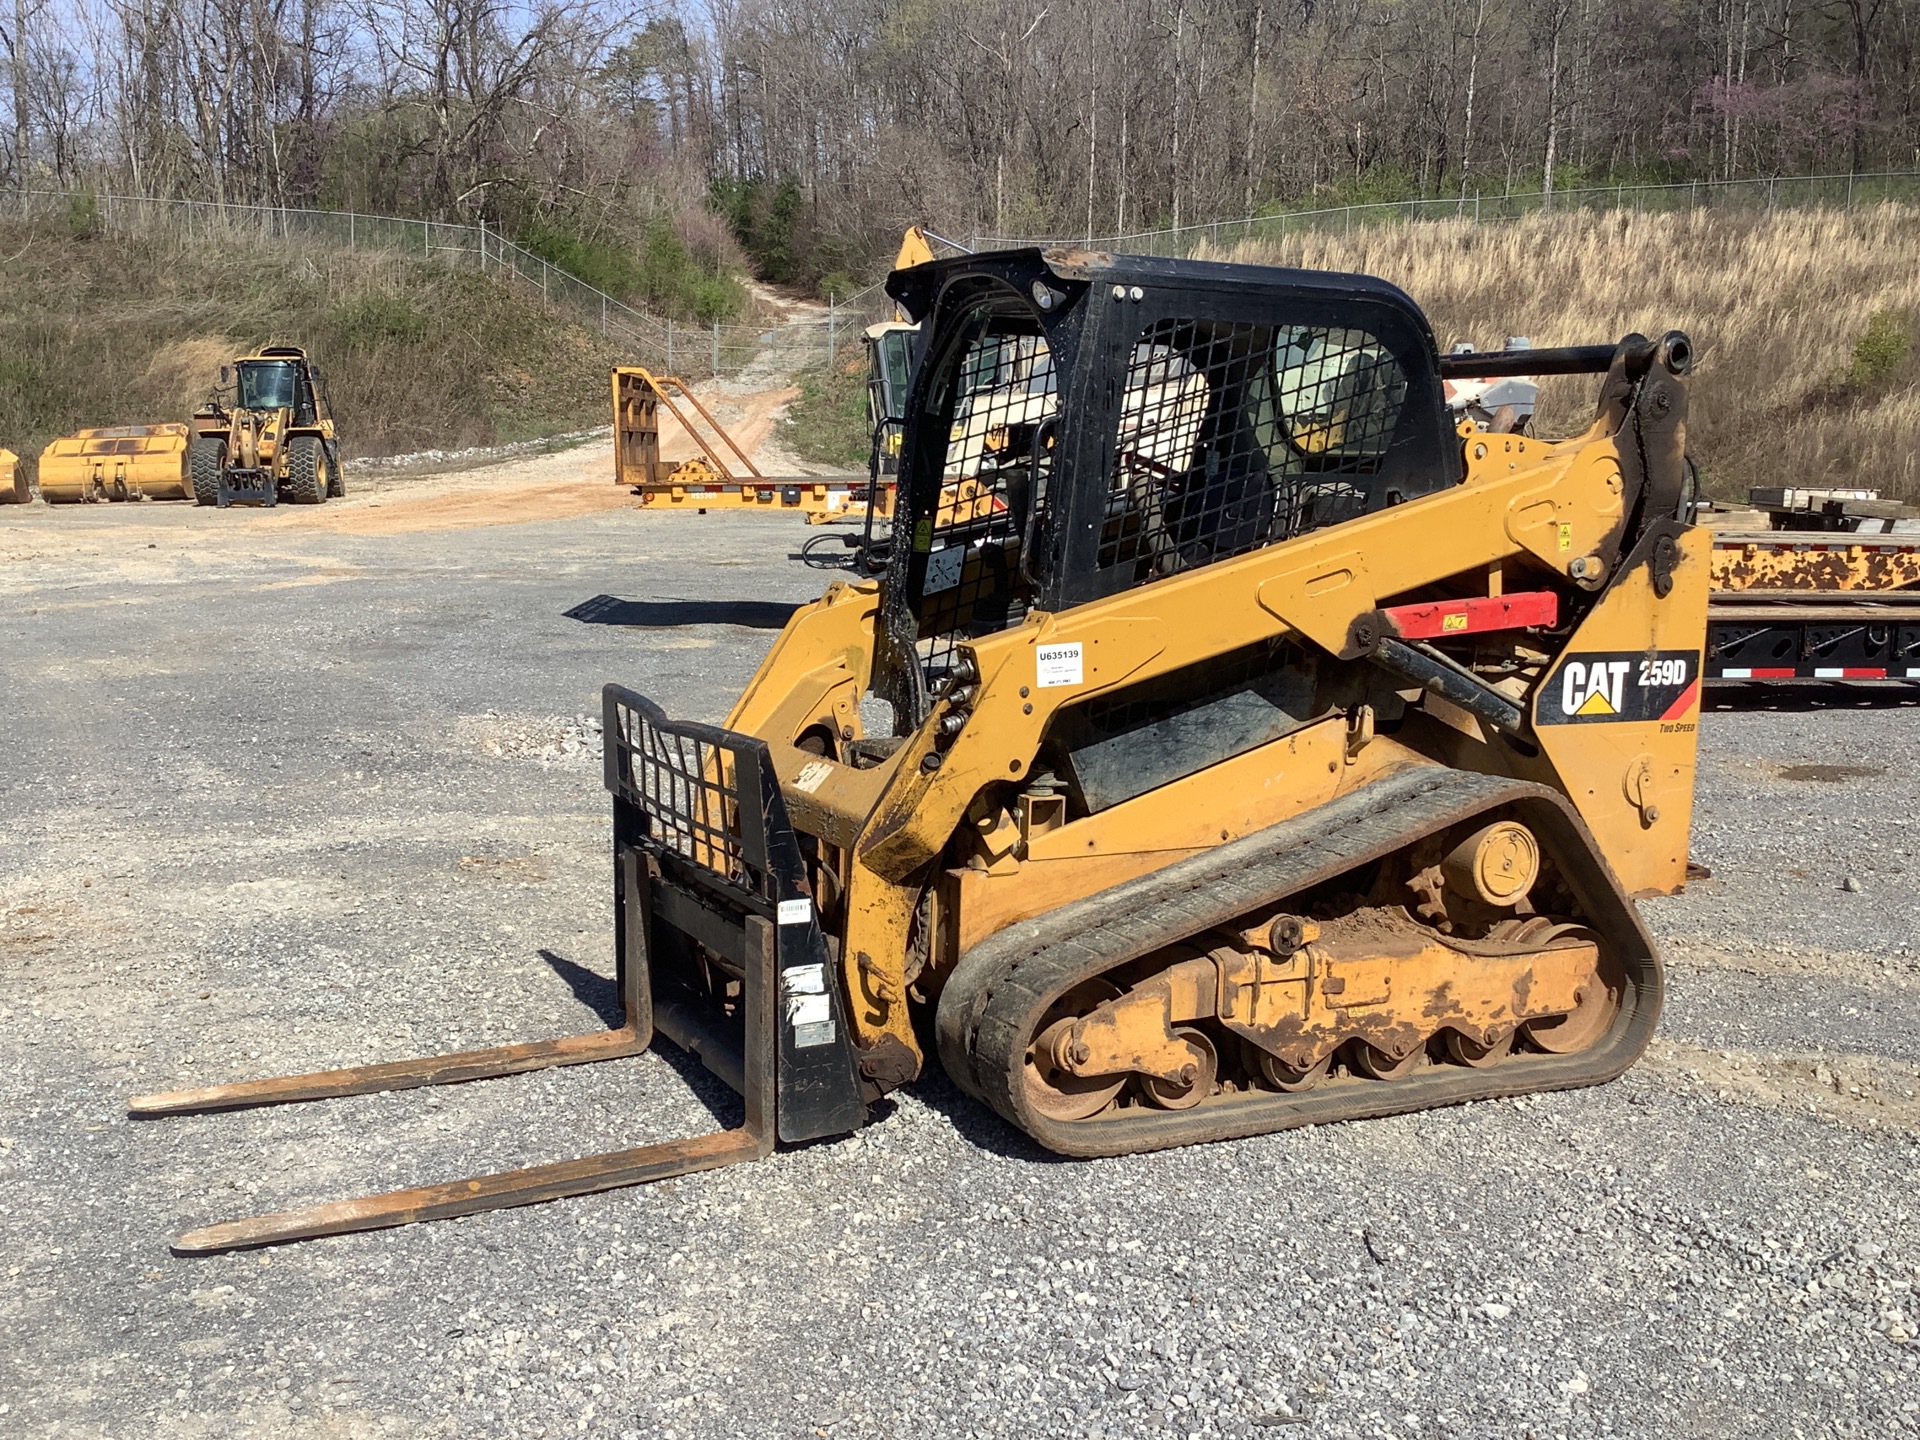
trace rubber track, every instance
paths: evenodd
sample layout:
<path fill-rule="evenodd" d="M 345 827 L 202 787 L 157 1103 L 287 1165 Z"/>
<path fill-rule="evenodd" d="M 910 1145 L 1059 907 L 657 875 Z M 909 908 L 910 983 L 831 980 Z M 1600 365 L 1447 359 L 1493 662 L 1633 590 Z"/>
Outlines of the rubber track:
<path fill-rule="evenodd" d="M 1438 767 L 1410 767 L 1292 820 L 998 933 L 967 953 L 941 996 L 936 1022 L 941 1060 L 956 1082 L 1057 1153 L 1079 1156 L 1122 1154 L 1252 1135 L 1303 1125 L 1400 1113 L 1473 1100 L 1602 1083 L 1623 1073 L 1644 1051 L 1658 1018 L 1664 984 L 1656 946 L 1586 829 L 1563 795 L 1540 785 Z M 1424 836 L 1497 808 L 1521 813 L 1556 859 L 1591 925 L 1620 959 L 1625 978 L 1621 1010 L 1608 1034 L 1590 1050 L 1565 1056 L 1524 1054 L 1485 1070 L 1438 1063 L 1395 1082 L 1344 1077 L 1298 1095 L 1254 1090 L 1223 1096 L 1182 1112 L 1138 1107 L 1073 1123 L 1049 1119 L 1027 1106 L 1021 1081 L 1027 1047 L 1051 1001 L 1080 981 L 1339 877 Z"/>

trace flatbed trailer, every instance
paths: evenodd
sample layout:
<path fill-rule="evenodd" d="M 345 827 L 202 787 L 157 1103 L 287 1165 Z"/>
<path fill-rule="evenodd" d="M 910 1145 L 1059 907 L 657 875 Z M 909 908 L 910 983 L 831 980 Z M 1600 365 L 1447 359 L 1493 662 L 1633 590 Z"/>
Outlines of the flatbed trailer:
<path fill-rule="evenodd" d="M 1755 491 L 1761 510 L 1738 528 L 1715 528 L 1711 550 L 1709 622 L 1704 678 L 1710 684 L 1789 682 L 1920 681 L 1920 523 L 1890 512 L 1904 509 L 1865 493 Z M 1748 528 L 1756 520 L 1787 528 Z"/>
<path fill-rule="evenodd" d="M 764 475 L 686 383 L 676 376 L 656 375 L 641 367 L 622 367 L 612 371 L 616 482 L 631 489 L 645 506 L 705 513 L 713 509 L 800 513 L 810 525 L 865 515 L 871 488 L 868 478 L 784 477 Z M 700 452 L 681 462 L 662 459 L 658 417 L 663 406 Z M 893 486 L 887 482 L 880 497 L 881 514 L 890 515 Z"/>

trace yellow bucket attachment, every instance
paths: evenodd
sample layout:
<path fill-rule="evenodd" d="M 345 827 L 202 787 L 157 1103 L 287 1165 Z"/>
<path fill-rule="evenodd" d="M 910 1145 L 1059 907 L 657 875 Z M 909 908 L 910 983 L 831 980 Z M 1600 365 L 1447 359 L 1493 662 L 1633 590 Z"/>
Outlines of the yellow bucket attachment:
<path fill-rule="evenodd" d="M 30 498 L 30 493 L 24 472 L 20 469 L 17 454 L 0 446 L 0 504 L 27 503 Z"/>
<path fill-rule="evenodd" d="M 41 453 L 38 478 L 43 499 L 52 504 L 145 499 L 163 500 L 192 498 L 187 462 L 190 427 L 178 422 L 157 425 L 112 427 L 83 430 L 55 440 Z"/>

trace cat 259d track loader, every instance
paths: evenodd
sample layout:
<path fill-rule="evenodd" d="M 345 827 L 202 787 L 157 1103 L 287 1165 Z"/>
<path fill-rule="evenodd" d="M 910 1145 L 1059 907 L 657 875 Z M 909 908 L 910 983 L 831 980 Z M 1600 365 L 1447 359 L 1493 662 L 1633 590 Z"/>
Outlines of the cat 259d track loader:
<path fill-rule="evenodd" d="M 1626 1070 L 1647 1044 L 1661 1003 L 1662 967 L 1632 897 L 1676 890 L 1685 878 L 1707 578 L 1706 535 L 1685 521 L 1686 338 L 1447 358 L 1404 293 L 1365 277 L 1022 249 L 896 271 L 889 289 L 926 329 L 905 415 L 891 561 L 879 581 L 835 584 L 789 623 L 721 728 L 683 722 L 617 685 L 605 692 L 619 977 L 627 1024 L 604 1034 L 135 1100 L 136 1115 L 180 1113 L 454 1081 L 635 1053 L 660 1031 L 741 1090 L 746 1123 L 715 1135 L 209 1227 L 177 1242 L 189 1254 L 475 1212 L 707 1169 L 862 1126 L 875 1099 L 939 1062 L 962 1087 L 1048 1147 L 1075 1157 L 1118 1154 L 1604 1081 Z M 1562 443 L 1450 425 L 1441 379 L 1521 371 L 1602 374 L 1592 427 Z M 941 495 L 983 424 L 986 446 L 964 462 L 995 503 L 956 510 Z"/>

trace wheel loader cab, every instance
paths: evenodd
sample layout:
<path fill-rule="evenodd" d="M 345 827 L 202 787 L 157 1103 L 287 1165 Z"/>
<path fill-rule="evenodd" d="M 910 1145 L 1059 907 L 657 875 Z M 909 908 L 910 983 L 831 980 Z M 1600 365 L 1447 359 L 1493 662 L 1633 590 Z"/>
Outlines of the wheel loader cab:
<path fill-rule="evenodd" d="M 302 366 L 295 361 L 286 359 L 240 361 L 237 366 L 236 408 L 251 411 L 291 409 L 295 426 L 314 424 L 315 408 L 312 386 Z"/>

